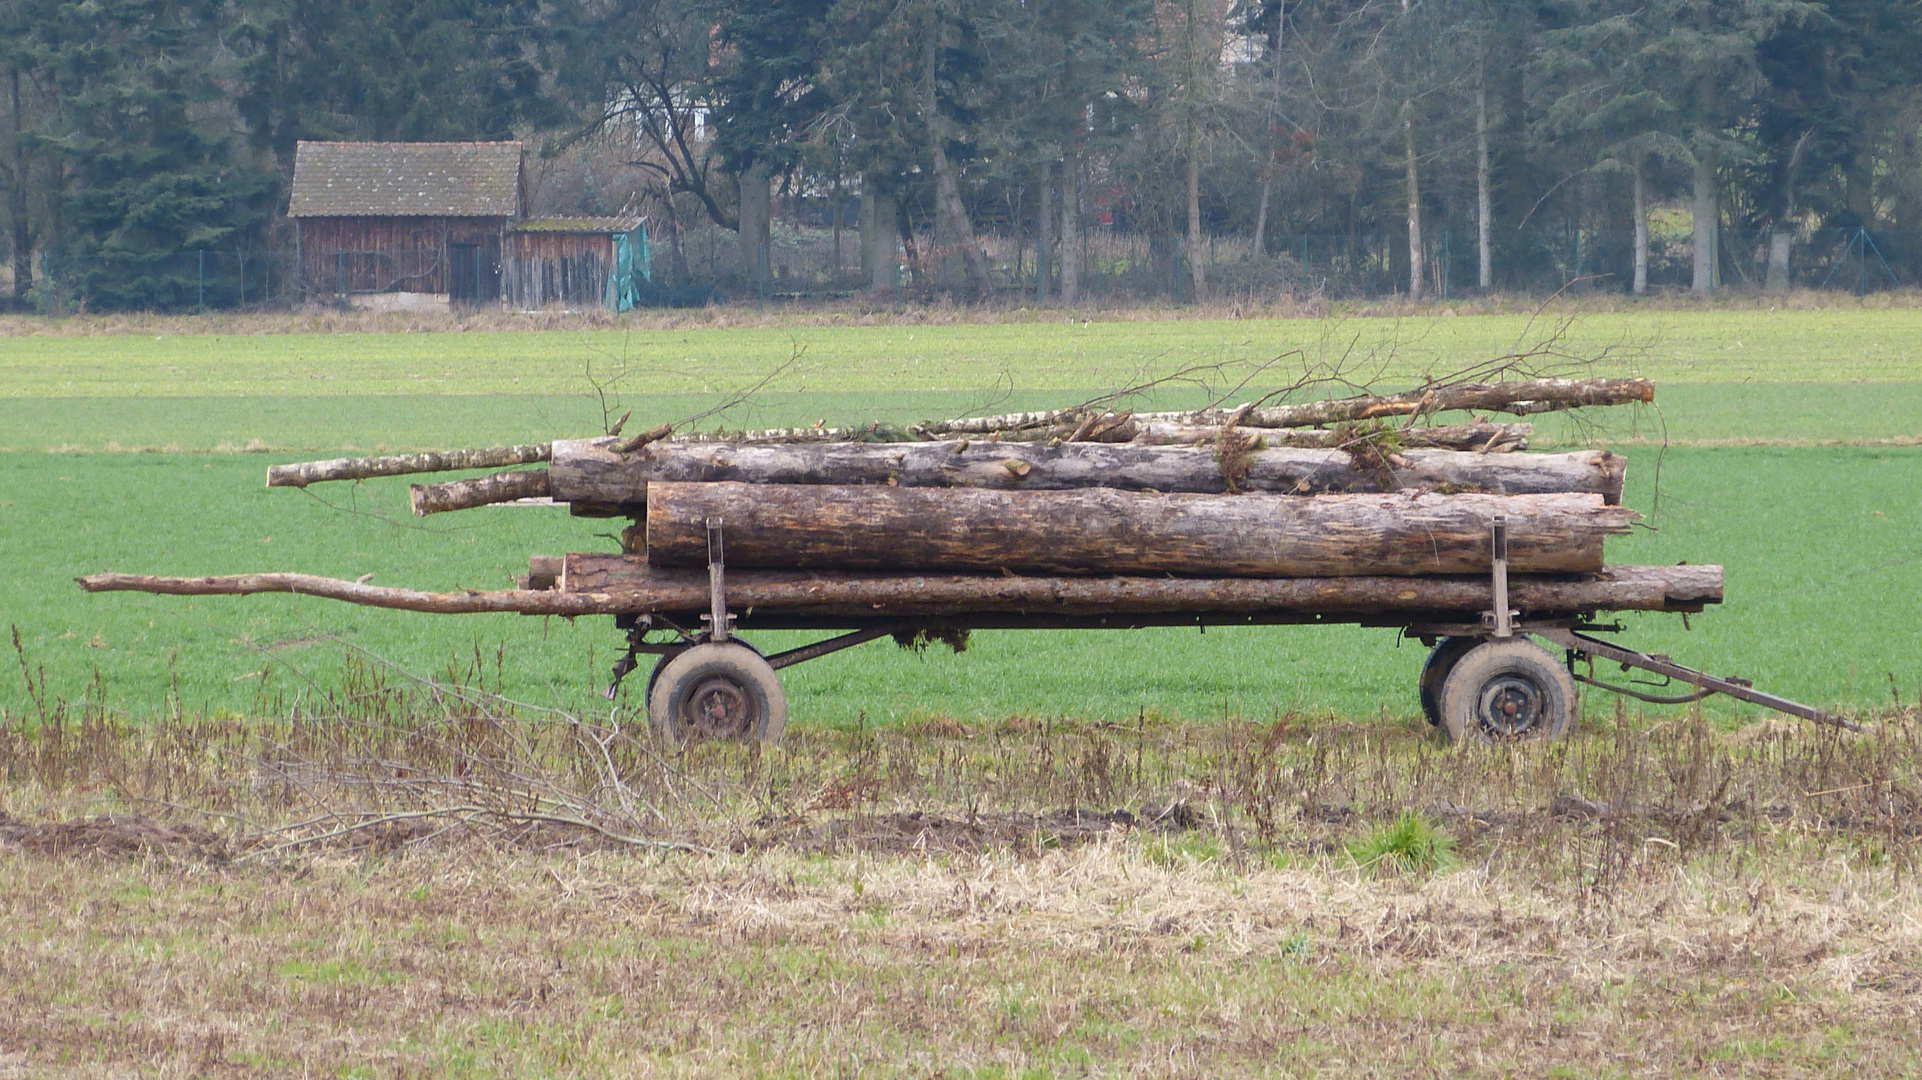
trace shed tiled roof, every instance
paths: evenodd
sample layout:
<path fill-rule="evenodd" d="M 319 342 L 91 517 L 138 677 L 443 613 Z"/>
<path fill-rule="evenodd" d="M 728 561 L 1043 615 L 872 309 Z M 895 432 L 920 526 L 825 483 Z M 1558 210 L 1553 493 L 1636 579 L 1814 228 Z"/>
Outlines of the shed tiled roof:
<path fill-rule="evenodd" d="M 521 210 L 520 172 L 523 146 L 518 142 L 464 142 L 430 143 L 302 141 L 298 144 L 289 213 L 293 217 L 346 216 L 447 216 L 518 217 Z"/>
<path fill-rule="evenodd" d="M 525 219 L 515 224 L 513 230 L 521 232 L 546 232 L 606 234 L 631 232 L 641 224 L 642 220 L 639 216 L 576 216 L 572 217 L 546 217 Z"/>

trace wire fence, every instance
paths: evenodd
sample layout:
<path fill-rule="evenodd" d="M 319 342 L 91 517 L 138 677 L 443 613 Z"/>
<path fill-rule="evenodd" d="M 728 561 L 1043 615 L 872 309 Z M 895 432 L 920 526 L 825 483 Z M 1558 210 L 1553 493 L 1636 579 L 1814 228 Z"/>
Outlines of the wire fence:
<path fill-rule="evenodd" d="M 1091 302 L 1191 302 L 1197 299 L 1189 257 L 1202 265 L 1201 300 L 1257 301 L 1315 296 L 1350 300 L 1407 294 L 1411 278 L 1405 234 L 1275 233 L 1257 250 L 1249 235 L 1209 236 L 1191 253 L 1184 237 L 1095 226 L 1078 237 L 1078 297 Z M 965 280 L 957 253 L 926 243 L 896 243 L 880 271 L 864 264 L 858 230 L 775 221 L 767 247 L 743 260 L 736 232 L 709 226 L 655 238 L 652 281 L 640 297 L 643 306 L 692 306 L 727 301 L 788 302 L 862 295 L 878 303 L 920 301 L 962 292 Z M 292 248 L 190 250 L 155 257 L 88 260 L 37 253 L 24 308 L 47 315 L 124 310 L 179 312 L 405 305 L 340 279 L 304 280 Z M 1720 289 L 1798 288 L 1865 293 L 1914 286 L 1922 277 L 1922 232 L 1825 229 L 1780 236 L 1760 231 L 1722 230 L 1709 267 Z M 1632 232 L 1566 228 L 1497 234 L 1493 239 L 1494 289 L 1515 292 L 1628 292 L 1635 275 Z M 1058 242 L 1039 254 L 1033 234 L 1003 230 L 977 236 L 997 297 L 1054 302 L 1061 296 L 1062 254 Z M 1479 254 L 1476 236 L 1445 229 L 1430 233 L 1422 257 L 1423 294 L 1442 300 L 1478 295 Z M 1645 281 L 1650 291 L 1687 290 L 1695 283 L 1695 251 L 1691 236 L 1657 233 L 1648 240 Z M 13 297 L 11 262 L 0 259 L 0 297 Z"/>

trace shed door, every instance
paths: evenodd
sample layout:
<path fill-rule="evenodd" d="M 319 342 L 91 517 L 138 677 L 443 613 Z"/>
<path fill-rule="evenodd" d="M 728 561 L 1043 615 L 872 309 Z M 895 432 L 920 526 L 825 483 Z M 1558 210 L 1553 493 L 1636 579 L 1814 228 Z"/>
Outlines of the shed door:
<path fill-rule="evenodd" d="M 498 239 L 490 238 L 480 243 L 461 243 L 448 245 L 450 301 L 478 304 L 496 302 L 500 296 L 500 255 Z"/>

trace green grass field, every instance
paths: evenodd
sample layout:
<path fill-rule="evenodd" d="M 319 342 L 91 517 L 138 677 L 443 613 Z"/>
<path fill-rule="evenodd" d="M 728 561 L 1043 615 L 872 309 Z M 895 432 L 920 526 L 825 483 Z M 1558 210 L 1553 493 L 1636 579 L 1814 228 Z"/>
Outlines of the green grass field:
<path fill-rule="evenodd" d="M 1299 346 L 1320 357 L 1351 346 L 1380 358 L 1370 372 L 1391 381 L 1486 360 L 1542 329 L 1519 317 L 1126 323 L 518 333 L 0 338 L 0 551 L 11 571 L 0 583 L 0 620 L 19 627 L 27 660 L 53 693 L 77 697 L 87 685 L 133 715 L 151 714 L 175 695 L 185 707 L 248 710 L 262 696 L 311 694 L 337 679 L 344 642 L 424 675 L 485 658 L 513 697 L 589 709 L 618 639 L 606 622 L 423 616 L 284 597 L 201 600 L 79 593 L 70 577 L 98 569 L 187 574 L 292 569 L 433 588 L 506 586 L 530 553 L 612 548 L 609 525 L 538 509 L 502 508 L 418 521 L 405 515 L 404 482 L 265 491 L 265 464 L 311 453 L 487 444 L 594 432 L 603 418 L 595 380 L 640 423 L 696 414 L 801 355 L 727 422 L 738 426 L 912 419 L 1070 401 L 1188 364 L 1259 361 Z M 1693 620 L 1635 619 L 1633 642 L 1791 696 L 1836 705 L 1914 699 L 1922 673 L 1922 399 L 1922 311 L 1588 315 L 1568 328 L 1569 351 L 1618 350 L 1601 370 L 1654 376 L 1660 408 L 1618 412 L 1589 429 L 1545 422 L 1539 444 L 1594 440 L 1632 455 L 1630 501 L 1658 528 L 1612 543 L 1611 560 L 1723 562 L 1730 602 Z M 1408 714 L 1421 651 L 1387 631 L 1329 627 L 1120 633 L 982 633 L 963 656 L 871 645 L 785 673 L 797 721 L 841 724 L 944 713 L 966 719 L 1028 714 L 1117 719 L 1143 711 L 1197 718 L 1307 710 Z M 18 670 L 0 682 L 0 708 L 32 708 Z M 1201 400 L 1204 390 L 1176 388 L 1158 395 L 1168 405 Z"/>

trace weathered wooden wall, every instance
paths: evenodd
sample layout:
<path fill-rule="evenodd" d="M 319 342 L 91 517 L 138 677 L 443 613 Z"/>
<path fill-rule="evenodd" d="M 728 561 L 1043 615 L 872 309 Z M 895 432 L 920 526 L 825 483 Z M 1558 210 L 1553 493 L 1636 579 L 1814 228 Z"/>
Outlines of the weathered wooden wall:
<path fill-rule="evenodd" d="M 500 298 L 499 264 L 506 219 L 441 217 L 311 217 L 298 219 L 301 278 L 308 292 L 325 295 L 379 292 L 413 292 L 450 295 L 467 302 L 491 302 Z"/>
<path fill-rule="evenodd" d="M 615 267 L 614 238 L 606 234 L 532 230 L 509 233 L 506 257 L 502 259 L 502 289 L 510 307 L 527 309 L 559 304 L 577 307 L 607 306 L 607 282 Z"/>

